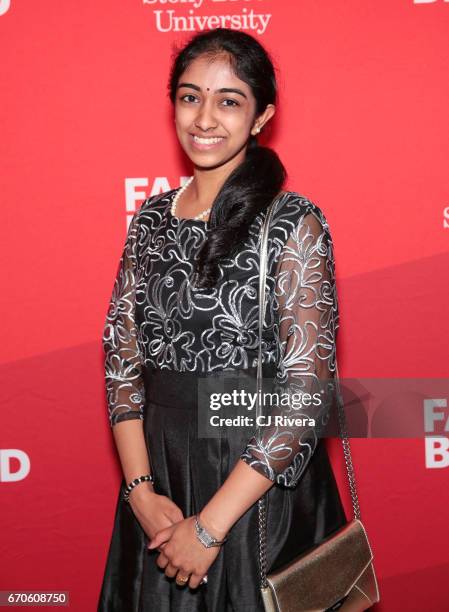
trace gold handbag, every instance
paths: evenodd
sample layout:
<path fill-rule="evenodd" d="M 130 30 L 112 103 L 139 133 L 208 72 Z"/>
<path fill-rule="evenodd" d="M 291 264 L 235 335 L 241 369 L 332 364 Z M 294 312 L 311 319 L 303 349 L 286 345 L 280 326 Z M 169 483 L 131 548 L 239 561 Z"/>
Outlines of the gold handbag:
<path fill-rule="evenodd" d="M 365 529 L 360 519 L 360 510 L 356 491 L 354 474 L 338 380 L 338 367 L 336 363 L 337 402 L 338 414 L 348 478 L 354 513 L 354 518 L 318 545 L 272 573 L 266 575 L 266 494 L 258 500 L 259 536 L 259 554 L 261 589 L 263 603 L 266 612 L 328 612 L 336 610 L 347 612 L 358 612 L 366 610 L 379 600 L 379 592 L 373 564 L 373 555 Z M 261 347 L 262 331 L 266 302 L 265 298 L 268 228 L 274 207 L 272 203 L 268 209 L 261 231 L 260 246 L 259 309 L 259 341 L 257 375 L 257 396 L 259 401 L 262 382 L 262 352 Z M 257 408 L 260 412 L 260 406 L 258 401 Z"/>

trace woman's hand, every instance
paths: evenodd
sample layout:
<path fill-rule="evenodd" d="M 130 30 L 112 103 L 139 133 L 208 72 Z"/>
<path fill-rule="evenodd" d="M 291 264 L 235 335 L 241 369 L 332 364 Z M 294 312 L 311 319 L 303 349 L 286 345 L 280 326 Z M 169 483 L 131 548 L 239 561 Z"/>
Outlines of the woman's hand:
<path fill-rule="evenodd" d="M 169 527 L 159 531 L 148 547 L 150 550 L 163 544 L 163 548 L 156 561 L 157 565 L 164 570 L 167 577 L 174 577 L 178 573 L 184 577 L 191 576 L 187 583 L 191 588 L 197 588 L 212 564 L 220 552 L 221 546 L 207 548 L 197 539 L 195 531 L 195 517 L 191 516 Z"/>
<path fill-rule="evenodd" d="M 181 510 L 171 499 L 164 495 L 157 494 L 153 490 L 142 488 L 139 492 L 139 487 L 130 493 L 129 502 L 136 517 L 149 539 L 152 540 L 158 532 L 178 522 L 183 520 L 184 516 Z"/>

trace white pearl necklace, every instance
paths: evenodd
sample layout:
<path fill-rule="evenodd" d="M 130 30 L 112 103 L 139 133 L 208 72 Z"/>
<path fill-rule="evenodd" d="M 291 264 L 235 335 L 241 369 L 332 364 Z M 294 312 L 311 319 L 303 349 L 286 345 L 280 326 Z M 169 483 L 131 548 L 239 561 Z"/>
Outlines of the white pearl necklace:
<path fill-rule="evenodd" d="M 192 175 L 187 181 L 179 190 L 175 195 L 172 202 L 171 209 L 171 215 L 176 218 L 176 209 L 178 201 L 181 196 L 193 180 L 194 178 Z M 211 208 L 207 208 L 207 209 L 200 213 L 192 219 L 197 220 L 202 220 L 202 217 L 206 216 L 211 210 Z"/>

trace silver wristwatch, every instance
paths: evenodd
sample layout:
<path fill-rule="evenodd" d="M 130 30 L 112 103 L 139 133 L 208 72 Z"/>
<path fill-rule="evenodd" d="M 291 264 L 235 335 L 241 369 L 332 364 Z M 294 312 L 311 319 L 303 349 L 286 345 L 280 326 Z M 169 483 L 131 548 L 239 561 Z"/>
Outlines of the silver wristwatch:
<path fill-rule="evenodd" d="M 223 544 L 227 541 L 227 536 L 222 540 L 218 540 L 209 534 L 205 528 L 200 524 L 198 518 L 198 514 L 195 517 L 195 525 L 196 535 L 199 541 L 207 548 L 215 546 L 219 546 Z"/>

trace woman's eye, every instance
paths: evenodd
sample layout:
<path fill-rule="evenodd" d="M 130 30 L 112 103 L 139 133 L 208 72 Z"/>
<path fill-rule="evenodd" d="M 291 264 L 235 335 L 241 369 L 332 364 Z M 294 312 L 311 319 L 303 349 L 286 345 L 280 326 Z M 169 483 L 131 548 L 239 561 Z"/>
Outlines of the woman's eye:
<path fill-rule="evenodd" d="M 183 101 L 184 101 L 185 98 L 190 97 L 194 98 L 196 97 L 192 94 L 185 94 L 185 95 L 180 97 L 180 100 Z"/>
<path fill-rule="evenodd" d="M 223 101 L 226 102 L 232 102 L 232 104 L 230 105 L 226 104 L 225 106 L 239 106 L 239 103 L 232 99 L 227 99 Z"/>

